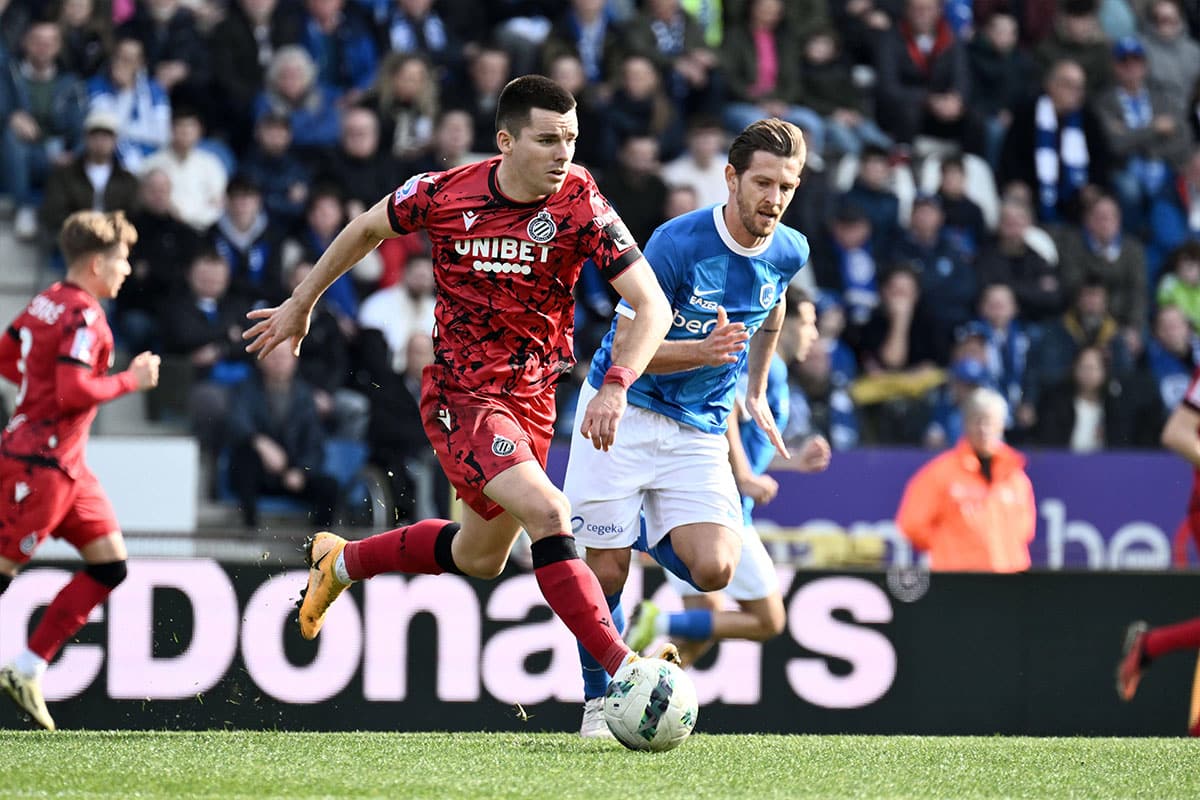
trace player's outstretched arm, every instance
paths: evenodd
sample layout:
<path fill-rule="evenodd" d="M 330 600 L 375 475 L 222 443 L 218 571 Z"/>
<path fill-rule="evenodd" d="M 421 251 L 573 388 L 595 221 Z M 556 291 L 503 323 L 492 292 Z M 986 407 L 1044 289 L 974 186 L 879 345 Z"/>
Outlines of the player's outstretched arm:
<path fill-rule="evenodd" d="M 596 396 L 588 404 L 581 427 L 581 433 L 590 438 L 597 449 L 608 450 L 614 441 L 619 421 L 626 406 L 626 390 L 645 369 L 668 331 L 671 323 L 671 308 L 654 274 L 645 258 L 639 258 L 612 281 L 613 287 L 634 310 L 635 316 L 629 328 L 629 335 L 613 343 L 611 368 Z"/>
<path fill-rule="evenodd" d="M 750 340 L 748 362 L 748 384 L 745 405 L 751 417 L 767 436 L 780 455 L 786 459 L 791 457 L 766 399 L 766 391 L 771 360 L 776 349 L 777 341 L 786 313 L 786 303 L 781 301 L 775 305 L 763 324 Z"/>
<path fill-rule="evenodd" d="M 391 199 L 390 194 L 366 212 L 354 218 L 335 238 L 306 277 L 280 306 L 249 311 L 247 317 L 258 322 L 243 333 L 243 339 L 248 340 L 247 351 L 258 355 L 259 360 L 284 342 L 289 340 L 294 354 L 299 355 L 301 342 L 308 331 L 312 311 L 320 297 L 333 283 L 379 245 L 382 240 L 396 235 L 389 221 L 387 209 Z"/>
<path fill-rule="evenodd" d="M 1185 401 L 1179 403 L 1168 418 L 1161 435 L 1161 441 L 1164 446 L 1184 458 L 1200 470 L 1200 413 Z"/>
<path fill-rule="evenodd" d="M 155 387 L 158 381 L 160 357 L 148 352 L 142 352 L 133 359 L 128 370 L 114 375 L 98 376 L 91 373 L 91 366 L 83 362 L 61 361 L 57 364 L 55 376 L 59 407 L 66 412 L 77 412 L 111 400 L 132 391 L 145 390 Z"/>

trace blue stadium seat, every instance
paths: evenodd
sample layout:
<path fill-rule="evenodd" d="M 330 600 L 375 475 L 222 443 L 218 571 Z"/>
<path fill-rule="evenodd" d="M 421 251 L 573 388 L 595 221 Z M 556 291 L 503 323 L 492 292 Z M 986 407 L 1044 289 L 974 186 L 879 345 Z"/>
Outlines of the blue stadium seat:
<path fill-rule="evenodd" d="M 341 484 L 343 495 L 357 498 L 360 494 L 366 496 L 368 492 L 362 485 L 361 473 L 366 463 L 369 450 L 365 442 L 350 439 L 330 438 L 325 442 L 323 468 Z M 305 513 L 305 506 L 300 502 L 289 497 L 272 495 L 259 497 L 258 512 L 270 514 Z M 218 501 L 229 504 L 237 504 L 237 499 L 232 490 L 229 478 L 230 452 L 225 448 L 218 456 L 216 467 L 218 474 Z"/>

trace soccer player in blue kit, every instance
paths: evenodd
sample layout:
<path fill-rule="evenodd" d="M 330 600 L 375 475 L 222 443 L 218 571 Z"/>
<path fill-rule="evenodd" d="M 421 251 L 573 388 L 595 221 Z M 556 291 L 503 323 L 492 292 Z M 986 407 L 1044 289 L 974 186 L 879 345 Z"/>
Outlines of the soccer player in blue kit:
<path fill-rule="evenodd" d="M 778 492 L 778 483 L 766 473 L 777 453 L 766 434 L 740 412 L 740 401 L 730 416 L 726 435 L 730 450 L 730 463 L 741 495 L 744 518 L 741 556 L 731 581 L 723 593 L 737 602 L 737 610 L 724 609 L 718 593 L 703 593 L 668 570 L 665 574 L 669 585 L 681 596 L 685 610 L 666 614 L 651 599 L 643 600 L 634 611 L 625 636 L 627 643 L 635 652 L 643 650 L 659 635 L 668 635 L 677 643 L 683 667 L 693 664 L 716 640 L 735 639 L 765 641 L 781 633 L 786 620 L 783 599 L 776 570 L 753 524 L 752 512 L 756 505 L 768 504 Z M 786 321 L 789 356 L 803 361 L 819 337 L 814 304 L 801 290 L 793 290 L 788 294 L 791 311 Z M 789 413 L 789 393 L 786 362 L 777 354 L 772 358 L 767 382 L 766 397 L 777 426 L 786 430 Z M 824 471 L 830 463 L 831 447 L 822 435 L 807 437 L 793 461 L 793 469 L 808 473 Z M 745 395 L 745 375 L 739 383 L 739 394 Z"/>
<path fill-rule="evenodd" d="M 673 310 L 673 325 L 644 373 L 629 389 L 626 417 L 610 450 L 574 430 L 564 488 L 573 510 L 572 529 L 604 591 L 616 627 L 624 626 L 620 595 L 645 514 L 647 548 L 662 565 L 703 592 L 723 589 L 731 580 L 742 552 L 742 511 L 725 435 L 740 372 L 747 367 L 746 411 L 782 457 L 791 458 L 766 400 L 767 375 L 786 312 L 785 289 L 810 256 L 806 237 L 779 222 L 799 184 L 807 150 L 800 128 L 778 119 L 763 119 L 748 126 L 731 143 L 725 175 L 729 192 L 727 203 L 685 214 L 661 225 L 643 250 Z M 611 328 L 596 353 L 579 398 L 580 408 L 592 401 L 611 365 L 611 350 L 627 334 L 634 311 L 621 302 Z M 605 735 L 602 702 L 609 675 L 582 652 L 586 703 L 581 736 Z"/>

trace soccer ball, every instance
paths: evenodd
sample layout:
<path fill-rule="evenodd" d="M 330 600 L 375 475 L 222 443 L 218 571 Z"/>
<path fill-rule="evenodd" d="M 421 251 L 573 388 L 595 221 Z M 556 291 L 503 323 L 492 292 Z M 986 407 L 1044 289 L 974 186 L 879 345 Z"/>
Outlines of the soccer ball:
<path fill-rule="evenodd" d="M 665 751 L 675 748 L 690 735 L 698 718 L 698 701 L 692 680 L 677 666 L 661 659 L 643 658 L 626 663 L 616 673 L 609 684 L 604 703 L 604 715 L 609 728 L 619 742 L 633 750 Z"/>

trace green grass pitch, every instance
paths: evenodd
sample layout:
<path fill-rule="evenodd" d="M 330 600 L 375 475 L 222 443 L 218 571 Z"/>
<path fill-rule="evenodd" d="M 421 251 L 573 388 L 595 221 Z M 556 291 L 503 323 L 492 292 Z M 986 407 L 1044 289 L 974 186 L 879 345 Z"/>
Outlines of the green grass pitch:
<path fill-rule="evenodd" d="M 494 733 L 438 734 L 238 732 L 4 732 L 0 732 L 0 796 L 7 798 L 230 798 L 510 798 L 597 799 L 680 798 L 707 800 L 722 798 L 1177 798 L 1200 796 L 1200 742 L 1177 739 L 1044 739 L 1022 738 L 695 735 L 678 750 L 664 754 L 632 753 L 611 742 L 584 741 L 571 734 Z"/>

